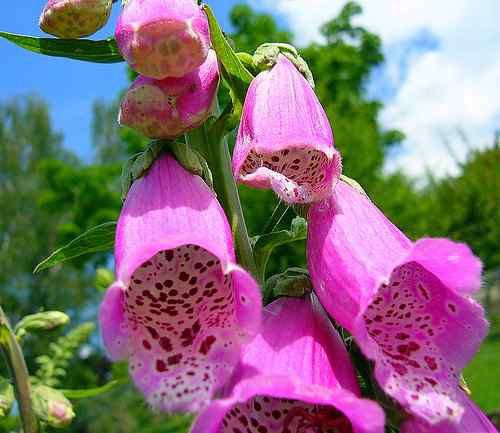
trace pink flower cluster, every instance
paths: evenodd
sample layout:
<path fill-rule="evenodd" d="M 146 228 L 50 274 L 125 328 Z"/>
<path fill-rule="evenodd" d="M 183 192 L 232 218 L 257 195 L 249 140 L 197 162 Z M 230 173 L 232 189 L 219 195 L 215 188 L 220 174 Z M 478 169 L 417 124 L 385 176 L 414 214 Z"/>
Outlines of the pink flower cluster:
<path fill-rule="evenodd" d="M 233 155 L 233 175 L 238 182 L 257 188 L 271 188 L 284 202 L 309 205 L 307 255 L 314 293 L 301 298 L 281 298 L 263 308 L 260 290 L 252 275 L 237 265 L 230 224 L 213 191 L 198 177 L 188 172 L 170 155 L 162 155 L 143 178 L 133 184 L 119 218 L 115 244 L 116 281 L 108 290 L 100 309 L 100 323 L 105 346 L 112 360 L 128 359 L 133 380 L 153 407 L 162 411 L 198 413 L 191 433 L 384 433 L 385 413 L 376 402 L 362 398 L 355 369 L 345 346 L 331 320 L 348 331 L 372 367 L 377 385 L 403 417 L 402 433 L 476 433 L 497 431 L 460 387 L 460 373 L 476 352 L 488 329 L 483 310 L 470 296 L 480 288 L 481 264 L 467 246 L 444 239 L 421 239 L 413 243 L 378 210 L 365 194 L 341 180 L 341 157 L 335 147 L 330 123 L 311 86 L 285 54 L 279 54 L 273 67 L 258 74 L 248 89 Z M 119 121 L 149 137 L 172 139 L 204 123 L 211 111 L 219 81 L 217 58 L 211 46 L 207 18 L 195 0 L 128 0 L 124 5 L 115 33 L 120 52 L 139 76 L 123 98 Z M 110 1 L 84 0 L 50 0 L 41 18 L 43 28 L 52 29 L 71 7 L 102 16 L 109 13 Z M 103 20 L 93 19 L 95 29 Z M 64 36 L 64 31 L 46 30 Z"/>

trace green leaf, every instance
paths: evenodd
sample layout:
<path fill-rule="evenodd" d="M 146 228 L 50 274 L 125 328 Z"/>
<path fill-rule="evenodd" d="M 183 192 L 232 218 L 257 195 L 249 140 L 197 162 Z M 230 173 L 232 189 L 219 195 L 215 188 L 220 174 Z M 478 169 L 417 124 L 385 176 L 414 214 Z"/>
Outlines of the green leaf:
<path fill-rule="evenodd" d="M 124 61 L 118 50 L 116 42 L 114 38 L 109 38 L 105 40 L 96 41 L 81 39 L 69 39 L 41 38 L 5 32 L 0 32 L 1 37 L 27 50 L 37 53 L 50 56 L 69 58 L 83 61 L 99 63 L 116 63 Z"/>
<path fill-rule="evenodd" d="M 85 254 L 109 250 L 113 248 L 116 226 L 116 222 L 107 222 L 90 229 L 53 253 L 37 265 L 34 271 L 35 274 L 43 270 Z"/>
<path fill-rule="evenodd" d="M 73 400 L 89 398 L 99 396 L 108 392 L 121 385 L 128 383 L 128 379 L 119 379 L 117 380 L 113 380 L 104 385 L 103 386 L 89 389 L 74 390 L 68 389 L 64 389 L 58 390 L 67 398 Z"/>
<path fill-rule="evenodd" d="M 265 277 L 265 272 L 268 261 L 274 249 L 278 246 L 297 241 L 306 239 L 307 235 L 307 221 L 301 217 L 295 217 L 292 221 L 290 230 L 282 230 L 262 235 L 257 238 L 254 244 L 254 254 L 257 266 L 262 277 Z"/>
<path fill-rule="evenodd" d="M 230 88 L 233 100 L 233 105 L 236 107 L 243 104 L 249 85 L 253 79 L 252 74 L 248 71 L 240 60 L 238 56 L 231 47 L 223 33 L 212 11 L 208 5 L 204 5 L 203 7 L 208 19 L 213 48 L 215 49 L 218 59 L 221 65 L 221 74 L 224 80 Z"/>

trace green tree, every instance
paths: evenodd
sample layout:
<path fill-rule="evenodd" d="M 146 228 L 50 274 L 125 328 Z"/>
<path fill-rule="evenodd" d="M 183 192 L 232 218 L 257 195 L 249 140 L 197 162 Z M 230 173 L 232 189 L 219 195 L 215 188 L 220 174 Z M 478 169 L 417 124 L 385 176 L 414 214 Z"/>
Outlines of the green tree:
<path fill-rule="evenodd" d="M 59 246 L 59 228 L 69 221 L 65 211 L 71 207 L 71 202 L 65 203 L 63 208 L 53 212 L 40 205 L 41 191 L 46 183 L 45 174 L 41 167 L 42 162 L 51 159 L 56 159 L 70 167 L 78 164 L 76 157 L 62 147 L 62 135 L 52 130 L 47 105 L 35 96 L 21 97 L 0 104 L 0 201 L 2 205 L 2 211 L 0 215 L 0 292 L 4 308 L 17 317 L 32 312 L 32 308 L 48 308 L 57 306 L 61 308 L 71 308 L 73 300 L 78 299 L 83 301 L 86 297 L 85 288 L 87 281 L 72 268 L 56 269 L 52 272 L 37 276 L 33 276 L 32 272 L 36 264 L 49 252 Z M 61 296 L 63 290 L 71 290 L 73 296 Z"/>

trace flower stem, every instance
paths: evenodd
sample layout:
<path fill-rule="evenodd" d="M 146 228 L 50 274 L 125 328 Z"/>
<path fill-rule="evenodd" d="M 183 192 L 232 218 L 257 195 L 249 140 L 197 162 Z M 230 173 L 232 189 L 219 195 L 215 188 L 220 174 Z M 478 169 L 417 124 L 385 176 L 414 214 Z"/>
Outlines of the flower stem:
<path fill-rule="evenodd" d="M 236 247 L 239 263 L 246 269 L 256 278 L 258 278 L 258 274 L 241 205 L 237 187 L 232 174 L 231 161 L 227 140 L 223 137 L 217 136 L 209 132 L 206 125 L 188 133 L 188 141 L 199 150 L 207 161 L 212 173 L 214 181 L 214 187 L 219 200 L 225 211 L 231 226 Z"/>
<path fill-rule="evenodd" d="M 39 426 L 32 407 L 31 388 L 29 375 L 22 351 L 14 334 L 11 328 L 8 320 L 2 308 L 0 306 L 0 350 L 3 352 L 13 380 L 16 397 L 18 404 L 24 433 L 39 433 Z"/>

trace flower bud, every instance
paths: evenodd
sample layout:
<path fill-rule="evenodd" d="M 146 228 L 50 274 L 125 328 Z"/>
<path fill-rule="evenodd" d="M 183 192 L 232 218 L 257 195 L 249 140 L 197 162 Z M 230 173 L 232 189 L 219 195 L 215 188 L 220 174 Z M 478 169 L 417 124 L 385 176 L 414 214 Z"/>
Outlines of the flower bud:
<path fill-rule="evenodd" d="M 14 401 L 14 395 L 13 388 L 9 381 L 3 378 L 0 378 L 0 417 L 4 417 L 9 413 Z"/>
<path fill-rule="evenodd" d="M 62 312 L 56 311 L 47 311 L 38 313 L 26 316 L 17 324 L 15 329 L 16 335 L 21 337 L 28 332 L 49 331 L 67 324 L 70 320 L 68 315 Z"/>
<path fill-rule="evenodd" d="M 158 79 L 163 79 L 169 77 L 181 77 L 192 71 L 203 63 L 207 57 L 210 45 L 209 28 L 206 16 L 195 0 L 129 0 L 125 5 L 117 25 L 115 35 L 120 52 L 133 69 L 146 76 Z"/>
<path fill-rule="evenodd" d="M 95 283 L 96 289 L 100 291 L 104 291 L 112 284 L 114 280 L 114 276 L 113 272 L 108 269 L 104 268 L 98 268 L 96 272 L 95 279 Z"/>
<path fill-rule="evenodd" d="M 204 64 L 184 77 L 159 80 L 141 76 L 135 81 L 127 92 L 122 102 L 119 117 L 119 123 L 132 128 L 150 138 L 161 139 L 170 139 L 180 136 L 189 130 L 200 126 L 208 117 L 211 111 L 217 89 L 219 78 L 217 59 L 214 50 L 210 52 Z"/>
<path fill-rule="evenodd" d="M 45 32 L 61 38 L 79 38 L 92 35 L 105 25 L 109 18 L 112 6 L 112 0 L 49 0 L 42 12 L 39 23 L 41 29 Z"/>
<path fill-rule="evenodd" d="M 33 397 L 33 408 L 39 420 L 55 428 L 63 428 L 70 425 L 75 415 L 72 405 L 68 399 L 59 391 L 43 385 L 38 385 L 33 388 L 32 399 Z"/>

